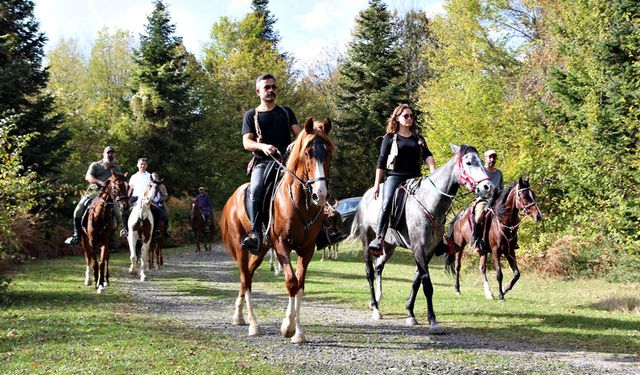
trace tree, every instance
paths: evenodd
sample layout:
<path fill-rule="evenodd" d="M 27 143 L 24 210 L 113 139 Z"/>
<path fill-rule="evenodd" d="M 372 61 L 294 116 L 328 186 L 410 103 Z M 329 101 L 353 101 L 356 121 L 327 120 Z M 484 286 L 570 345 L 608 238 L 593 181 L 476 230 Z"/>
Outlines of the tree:
<path fill-rule="evenodd" d="M 8 0 L 0 3 L 0 117 L 15 115 L 15 127 L 11 132 L 11 136 L 21 136 L 37 134 L 37 137 L 31 137 L 22 152 L 22 163 L 40 174 L 51 177 L 59 168 L 60 163 L 66 158 L 67 150 L 64 146 L 69 137 L 68 132 L 60 126 L 61 116 L 53 111 L 53 98 L 45 92 L 48 76 L 48 70 L 42 67 L 43 48 L 46 41 L 45 35 L 38 31 L 39 25 L 34 15 L 34 3 L 29 0 Z"/>
<path fill-rule="evenodd" d="M 245 111 L 259 104 L 259 100 L 255 94 L 255 81 L 258 76 L 270 72 L 276 77 L 279 90 L 278 103 L 291 105 L 295 88 L 295 82 L 292 77 L 290 62 L 282 56 L 272 42 L 261 37 L 263 28 L 262 19 L 256 13 L 251 12 L 237 22 L 223 16 L 212 28 L 211 40 L 205 51 L 204 65 L 209 77 L 206 101 L 206 133 L 219 135 L 215 139 L 211 138 L 203 140 L 209 144 L 205 147 L 214 158 L 208 159 L 209 173 L 204 175 L 204 183 L 214 190 L 220 193 L 213 197 L 215 205 L 221 206 L 237 187 L 246 181 L 246 165 L 251 156 L 243 149 L 241 133 L 242 117 Z"/>
<path fill-rule="evenodd" d="M 258 17 L 261 21 L 262 29 L 259 34 L 260 39 L 270 42 L 274 48 L 276 48 L 280 38 L 278 32 L 274 28 L 277 19 L 273 17 L 268 9 L 269 0 L 252 0 L 251 9 Z"/>
<path fill-rule="evenodd" d="M 398 52 L 405 78 L 405 89 L 408 95 L 410 104 L 414 105 L 418 103 L 419 93 L 419 89 L 425 81 L 427 81 L 433 73 L 428 64 L 428 59 L 423 56 L 423 52 L 428 46 L 432 49 L 437 48 L 437 42 L 433 36 L 430 27 L 430 22 L 425 12 L 416 10 L 410 10 L 399 20 L 398 31 L 398 44 L 400 47 Z"/>
<path fill-rule="evenodd" d="M 335 132 L 339 152 L 336 161 L 332 189 L 338 197 L 360 195 L 371 185 L 379 149 L 371 141 L 385 133 L 386 120 L 396 106 L 407 99 L 397 48 L 397 35 L 393 30 L 395 26 L 392 15 L 381 0 L 369 0 L 369 7 L 358 15 L 353 35 L 345 58 L 339 65 L 338 89 L 336 95 L 336 103 L 339 115 Z"/>
<path fill-rule="evenodd" d="M 138 157 L 146 157 L 152 170 L 157 171 L 168 179 L 168 188 L 178 190 L 189 189 L 197 177 L 191 173 L 191 152 L 198 137 L 193 132 L 194 127 L 203 115 L 193 72 L 200 70 L 198 63 L 184 48 L 181 38 L 174 35 L 175 27 L 171 22 L 166 5 L 160 0 L 154 2 L 154 10 L 148 18 L 145 33 L 140 36 L 140 49 L 136 51 L 135 68 L 132 74 L 131 84 L 133 94 L 129 101 L 132 117 L 132 122 L 120 124 L 116 131 L 124 157 L 120 160 L 132 165 Z"/>

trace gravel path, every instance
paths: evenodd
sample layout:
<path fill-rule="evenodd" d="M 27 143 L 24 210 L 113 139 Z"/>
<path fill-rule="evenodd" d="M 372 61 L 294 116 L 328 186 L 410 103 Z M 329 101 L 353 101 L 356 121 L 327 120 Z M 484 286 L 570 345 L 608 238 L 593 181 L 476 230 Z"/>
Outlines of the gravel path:
<path fill-rule="evenodd" d="M 524 374 L 640 374 L 640 364 L 637 357 L 602 353 L 566 351 L 561 349 L 540 347 L 521 342 L 508 342 L 493 340 L 456 330 L 443 335 L 429 335 L 425 326 L 410 327 L 404 326 L 404 316 L 386 316 L 382 321 L 372 321 L 368 310 L 327 304 L 304 298 L 302 309 L 302 321 L 307 342 L 299 346 L 280 336 L 279 329 L 287 302 L 285 292 L 274 294 L 266 292 L 258 282 L 254 284 L 254 304 L 263 335 L 255 337 L 247 337 L 248 326 L 233 326 L 231 322 L 234 302 L 238 289 L 237 267 L 218 244 L 212 252 L 178 254 L 167 258 L 165 267 L 159 272 L 148 272 L 149 280 L 143 283 L 133 278 L 127 278 L 130 294 L 150 311 L 162 316 L 177 319 L 189 325 L 206 329 L 246 348 L 249 354 L 265 364 L 288 365 L 290 373 L 303 374 L 446 374 Z M 195 277 L 209 290 L 215 292 L 215 297 L 175 292 L 179 277 Z M 452 360 L 451 351 L 456 352 L 458 360 Z"/>

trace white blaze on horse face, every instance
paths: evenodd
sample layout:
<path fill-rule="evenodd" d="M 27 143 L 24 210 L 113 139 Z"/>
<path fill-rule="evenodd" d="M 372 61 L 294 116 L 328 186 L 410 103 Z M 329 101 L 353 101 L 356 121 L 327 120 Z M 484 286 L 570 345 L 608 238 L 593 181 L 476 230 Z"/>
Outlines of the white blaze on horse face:
<path fill-rule="evenodd" d="M 326 183 L 325 174 L 324 163 L 316 159 L 315 175 L 314 179 L 318 180 L 312 184 L 313 198 L 315 204 L 319 205 L 323 205 L 325 204 L 328 191 Z"/>
<path fill-rule="evenodd" d="M 494 186 L 492 182 L 491 182 L 481 161 L 477 154 L 473 153 L 468 153 L 462 157 L 462 168 L 464 168 L 466 173 L 470 178 L 472 183 L 478 184 L 474 188 L 477 194 L 484 198 L 489 198 L 493 195 Z"/>

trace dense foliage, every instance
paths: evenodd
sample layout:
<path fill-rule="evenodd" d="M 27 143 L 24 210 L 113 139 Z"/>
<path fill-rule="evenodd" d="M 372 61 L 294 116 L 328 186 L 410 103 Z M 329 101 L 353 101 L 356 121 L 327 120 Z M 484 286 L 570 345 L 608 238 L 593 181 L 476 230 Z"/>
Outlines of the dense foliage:
<path fill-rule="evenodd" d="M 78 192 L 87 187 L 83 177 L 90 162 L 98 159 L 105 144 L 113 144 L 118 151 L 118 163 L 124 171 L 134 172 L 137 157 L 150 158 L 150 169 L 160 171 L 172 195 L 192 194 L 199 185 L 206 186 L 218 210 L 235 188 L 248 180 L 244 170 L 250 154 L 243 149 L 240 134 L 243 112 L 259 104 L 255 91 L 255 77 L 268 72 L 276 75 L 279 89 L 278 103 L 292 107 L 300 123 L 308 116 L 333 118 L 338 154 L 331 172 L 331 192 L 338 198 L 361 195 L 373 182 L 375 164 L 387 118 L 397 104 L 405 101 L 418 107 L 419 123 L 439 166 L 451 156 L 449 143 L 469 143 L 483 151 L 490 148 L 498 150 L 498 164 L 507 182 L 528 174 L 545 216 L 545 226 L 525 223 L 520 230 L 521 247 L 532 262 L 554 264 L 554 272 L 569 274 L 606 274 L 619 279 L 637 280 L 640 255 L 640 146 L 640 63 L 640 5 L 633 0 L 446 0 L 445 13 L 432 19 L 417 10 L 398 15 L 389 11 L 383 0 L 371 0 L 355 20 L 352 37 L 343 57 L 335 51 L 321 51 L 306 73 L 295 71 L 293 59 L 280 47 L 275 15 L 268 10 L 268 0 L 253 0 L 250 12 L 240 19 L 220 18 L 214 23 L 203 51 L 187 51 L 171 22 L 170 9 L 161 1 L 156 1 L 138 45 L 127 30 L 101 30 L 87 54 L 75 40 L 61 40 L 48 54 L 49 67 L 42 67 L 44 38 L 33 15 L 32 0 L 11 0 L 0 3 L 0 172 L 0 228 L 3 238 L 17 238 L 10 224 L 18 206 L 9 196 L 24 196 L 21 214 L 42 206 L 53 190 L 40 183 L 55 183 L 53 191 L 64 192 L 63 183 L 72 183 Z M 62 208 L 70 214 L 75 196 L 62 193 L 68 204 Z"/>

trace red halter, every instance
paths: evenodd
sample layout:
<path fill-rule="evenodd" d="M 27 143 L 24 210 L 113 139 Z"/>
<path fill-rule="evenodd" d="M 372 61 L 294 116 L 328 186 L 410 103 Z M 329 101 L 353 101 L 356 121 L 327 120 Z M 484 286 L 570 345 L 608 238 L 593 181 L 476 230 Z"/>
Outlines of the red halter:
<path fill-rule="evenodd" d="M 472 176 L 468 174 L 462 165 L 462 155 L 459 153 L 457 153 L 456 162 L 459 172 L 459 179 L 460 185 L 464 185 L 468 190 L 473 191 L 474 189 L 479 183 L 491 179 L 488 177 L 478 180 L 474 180 Z"/>

